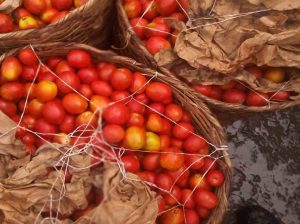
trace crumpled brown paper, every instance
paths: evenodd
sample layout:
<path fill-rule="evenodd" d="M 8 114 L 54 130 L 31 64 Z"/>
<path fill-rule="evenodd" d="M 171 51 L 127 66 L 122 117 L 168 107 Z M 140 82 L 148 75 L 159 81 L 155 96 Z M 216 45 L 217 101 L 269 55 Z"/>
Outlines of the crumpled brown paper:
<path fill-rule="evenodd" d="M 286 67 L 295 67 L 300 68 L 300 21 L 299 17 L 300 11 L 300 1 L 290 0 L 283 1 L 277 0 L 243 0 L 239 1 L 231 0 L 220 0 L 216 1 L 208 0 L 191 2 L 193 21 L 178 35 L 174 50 L 177 55 L 186 61 L 196 69 L 203 65 L 215 71 L 226 74 L 236 72 L 240 68 L 248 64 L 255 64 L 259 66 Z"/>
<path fill-rule="evenodd" d="M 10 13 L 12 12 L 21 5 L 23 0 L 6 0 L 1 4 L 0 5 L 0 12 Z"/>

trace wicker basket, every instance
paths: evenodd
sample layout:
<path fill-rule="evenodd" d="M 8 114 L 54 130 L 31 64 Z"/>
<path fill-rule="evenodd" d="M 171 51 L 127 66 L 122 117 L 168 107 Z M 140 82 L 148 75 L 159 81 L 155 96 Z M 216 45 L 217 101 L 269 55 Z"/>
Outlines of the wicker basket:
<path fill-rule="evenodd" d="M 50 24 L 40 29 L 21 30 L 8 33 L 0 34 L 0 53 L 19 47 L 25 46 L 29 44 L 37 44 L 53 42 L 70 42 L 87 43 L 95 46 L 99 46 L 103 47 L 107 46 L 108 37 L 110 32 L 110 27 L 107 23 L 108 18 L 113 7 L 114 0 L 89 0 L 86 4 L 72 11 L 62 19 L 56 23 Z"/>
<path fill-rule="evenodd" d="M 148 75 L 156 76 L 157 80 L 167 83 L 173 87 L 176 100 L 186 109 L 193 113 L 193 121 L 199 133 L 211 143 L 217 146 L 222 146 L 227 145 L 226 136 L 224 130 L 214 116 L 206 106 L 206 105 L 201 102 L 188 86 L 183 83 L 173 76 L 167 76 L 145 67 L 131 59 L 126 57 L 116 55 L 116 54 L 110 51 L 104 51 L 82 44 L 70 44 L 66 45 L 59 43 L 51 43 L 53 44 L 35 45 L 33 46 L 40 58 L 45 59 L 52 55 L 66 55 L 69 50 L 74 49 L 83 49 L 89 52 L 95 61 L 105 61 L 116 64 L 116 65 L 131 68 L 132 70 L 139 71 Z M 232 174 L 230 157 L 227 150 L 217 150 L 216 154 L 223 157 L 217 161 L 225 176 L 225 181 L 221 188 L 217 188 L 215 193 L 220 200 L 219 204 L 213 211 L 206 223 L 209 224 L 217 224 L 221 222 L 228 205 L 228 201 L 227 200 L 230 187 Z M 15 49 L 6 54 L 3 54 L 0 58 L 0 64 L 8 55 L 15 55 L 20 49 Z"/>

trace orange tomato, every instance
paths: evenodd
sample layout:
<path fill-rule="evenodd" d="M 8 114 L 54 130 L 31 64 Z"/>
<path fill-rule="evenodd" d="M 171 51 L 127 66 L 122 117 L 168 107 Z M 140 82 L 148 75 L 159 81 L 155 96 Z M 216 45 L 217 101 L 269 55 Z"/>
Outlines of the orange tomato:
<path fill-rule="evenodd" d="M 125 132 L 124 142 L 124 146 L 127 148 L 135 150 L 138 150 L 143 149 L 146 144 L 146 130 L 141 127 L 136 126 L 132 126 L 128 128 L 127 128 Z"/>
<path fill-rule="evenodd" d="M 42 81 L 37 84 L 35 89 L 35 93 L 37 97 L 37 99 L 43 102 L 49 101 L 54 99 L 57 95 L 58 91 L 57 85 L 53 82 L 49 81 L 44 80 L 46 81 Z"/>

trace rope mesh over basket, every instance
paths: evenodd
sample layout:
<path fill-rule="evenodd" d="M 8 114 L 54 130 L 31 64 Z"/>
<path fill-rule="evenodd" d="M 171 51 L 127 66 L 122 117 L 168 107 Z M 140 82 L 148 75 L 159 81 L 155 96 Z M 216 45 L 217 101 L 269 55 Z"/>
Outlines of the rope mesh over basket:
<path fill-rule="evenodd" d="M 216 189 L 215 193 L 219 200 L 217 207 L 212 212 L 210 216 L 205 223 L 210 224 L 216 224 L 220 223 L 228 205 L 227 197 L 229 192 L 231 177 L 231 166 L 225 134 L 223 129 L 209 110 L 195 95 L 190 88 L 172 76 L 167 76 L 151 69 L 145 67 L 130 58 L 119 56 L 109 51 L 102 51 L 86 45 L 80 44 L 68 44 L 55 43 L 51 44 L 37 45 L 29 46 L 35 51 L 39 61 L 39 67 L 34 80 L 36 79 L 40 69 L 44 66 L 43 61 L 52 56 L 65 56 L 71 49 L 81 49 L 89 52 L 92 56 L 94 62 L 109 62 L 121 67 L 125 67 L 143 73 L 149 80 L 146 85 L 155 80 L 166 83 L 172 87 L 174 96 L 177 102 L 182 105 L 184 109 L 191 112 L 193 117 L 193 123 L 200 137 L 204 139 L 211 149 L 210 155 L 199 155 L 199 159 L 195 162 L 204 158 L 209 157 L 214 159 L 213 164 L 217 163 L 225 176 L 224 184 Z M 124 153 L 131 149 L 121 148 L 109 144 L 103 140 L 101 132 L 102 128 L 102 111 L 98 109 L 95 113 L 99 113 L 98 128 L 90 130 L 88 126 L 79 127 L 68 135 L 73 136 L 80 128 L 80 133 L 91 132 L 88 143 L 80 144 L 80 150 L 76 149 L 76 146 L 69 147 L 60 159 L 59 162 L 68 166 L 68 163 L 73 156 L 81 154 L 89 156 L 93 158 L 97 157 L 97 161 L 105 162 L 109 160 L 118 165 L 123 178 L 130 181 L 141 181 L 141 180 L 131 176 L 126 173 L 121 159 Z M 0 63 L 8 56 L 15 55 L 20 50 L 16 49 L 0 57 Z M 147 105 L 134 98 L 136 93 L 127 97 L 127 103 L 133 100 L 149 108 Z M 21 122 L 24 113 L 23 111 L 20 121 L 10 132 L 18 128 L 23 128 Z M 34 134 L 39 138 L 43 138 L 43 134 L 26 129 Z M 48 142 L 54 150 L 61 150 L 55 144 Z M 158 188 L 152 182 L 143 181 L 148 185 L 154 188 Z M 52 202 L 51 198 L 45 201 L 45 207 L 48 207 Z M 114 150 L 110 153 L 106 152 L 104 147 L 109 147 Z M 78 90 L 73 89 L 73 91 L 80 95 L 88 101 L 90 101 L 78 92 Z M 179 201 L 175 207 L 185 207 Z M 61 79 L 55 73 L 49 70 L 57 79 Z M 177 124 L 164 115 L 160 114 L 171 122 Z M 9 133 L 3 133 L 0 137 L 4 137 Z M 160 189 L 166 193 L 170 194 L 171 190 L 167 191 Z M 26 97 L 25 109 L 29 100 Z M 88 169 L 92 166 L 90 165 L 82 169 Z M 144 153 L 149 153 L 149 151 L 140 150 Z M 201 181 L 209 170 L 209 168 L 204 174 Z M 91 147 L 96 154 L 91 153 Z M 186 157 L 191 155 L 184 152 Z M 80 134 L 81 137 L 86 138 L 85 135 Z M 58 217 L 54 214 L 50 218 Z M 110 105 L 117 103 L 113 101 Z M 99 141 L 101 144 L 94 143 Z M 156 152 L 160 154 L 165 152 Z M 49 191 L 49 196 L 52 194 Z"/>

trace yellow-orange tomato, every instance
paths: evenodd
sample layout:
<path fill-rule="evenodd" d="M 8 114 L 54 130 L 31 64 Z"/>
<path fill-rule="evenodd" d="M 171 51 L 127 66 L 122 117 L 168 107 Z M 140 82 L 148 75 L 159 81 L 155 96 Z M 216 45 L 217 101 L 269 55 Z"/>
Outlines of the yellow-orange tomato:
<path fill-rule="evenodd" d="M 74 6 L 77 8 L 85 4 L 88 0 L 74 0 Z"/>
<path fill-rule="evenodd" d="M 173 209 L 166 211 L 168 212 L 163 213 L 161 217 L 160 218 L 160 223 L 163 224 L 184 224 L 185 222 L 184 216 L 183 212 L 181 208 L 173 208 Z"/>
<path fill-rule="evenodd" d="M 30 16 L 28 16 L 21 18 L 19 21 L 19 28 L 22 30 L 30 29 L 39 28 L 39 24 L 37 20 L 34 18 Z"/>
<path fill-rule="evenodd" d="M 280 68 L 269 68 L 265 73 L 264 78 L 272 82 L 276 83 L 280 83 L 284 81 L 285 77 L 285 73 L 284 69 Z"/>
<path fill-rule="evenodd" d="M 146 144 L 146 130 L 141 127 L 136 126 L 132 126 L 128 128 L 127 128 L 125 132 L 124 142 L 124 146 L 127 148 L 135 150 L 138 150 L 143 149 Z"/>
<path fill-rule="evenodd" d="M 42 112 L 44 104 L 42 102 L 37 99 L 34 99 L 30 101 L 26 110 L 26 114 L 27 113 L 31 115 L 36 118 L 38 118 L 42 116 Z"/>
<path fill-rule="evenodd" d="M 64 133 L 60 133 L 56 135 L 55 134 L 53 138 L 53 142 L 61 144 L 68 145 L 70 144 L 70 139 L 68 135 Z"/>
<path fill-rule="evenodd" d="M 147 120 L 146 125 L 147 130 L 154 132 L 158 132 L 158 133 L 162 131 L 163 129 L 163 119 L 159 116 L 161 115 L 156 114 L 152 113 L 154 114 L 150 114 Z"/>
<path fill-rule="evenodd" d="M 181 152 L 177 147 L 171 147 L 163 151 L 169 153 L 164 153 L 160 155 L 160 163 L 161 167 L 171 171 L 179 170 L 177 169 L 181 168 L 184 164 L 184 154 L 182 154 L 182 150 Z"/>
<path fill-rule="evenodd" d="M 89 108 L 90 106 L 91 111 L 95 112 L 96 110 L 103 111 L 104 108 L 110 103 L 110 99 L 104 96 L 99 95 L 95 95 L 91 97 L 90 103 Z"/>
<path fill-rule="evenodd" d="M 159 151 L 160 149 L 160 137 L 154 133 L 152 132 L 147 132 L 146 135 L 147 136 L 146 140 L 146 144 L 144 148 L 145 150 L 152 151 Z"/>
<path fill-rule="evenodd" d="M 18 59 L 15 57 L 7 57 L 3 62 L 1 66 L 1 75 L 3 80 L 10 81 L 14 81 L 18 79 L 22 72 L 22 66 Z"/>
<path fill-rule="evenodd" d="M 56 84 L 53 82 L 44 80 L 40 82 L 36 85 L 35 92 L 37 99 L 43 102 L 49 101 L 54 99 L 57 95 L 58 90 Z"/>
<path fill-rule="evenodd" d="M 81 126 L 81 130 L 83 129 L 96 128 L 98 123 L 98 118 L 93 112 L 89 111 L 85 111 L 76 117 L 75 123 L 77 127 Z"/>
<path fill-rule="evenodd" d="M 195 174 L 191 176 L 188 181 L 189 183 L 190 188 L 192 189 L 196 188 L 200 188 L 210 190 L 210 187 L 206 180 L 206 178 L 201 174 Z"/>
<path fill-rule="evenodd" d="M 50 24 L 52 20 L 56 17 L 59 12 L 59 11 L 53 8 L 49 8 L 45 10 L 41 16 L 41 20 L 46 23 L 49 24 Z"/>

